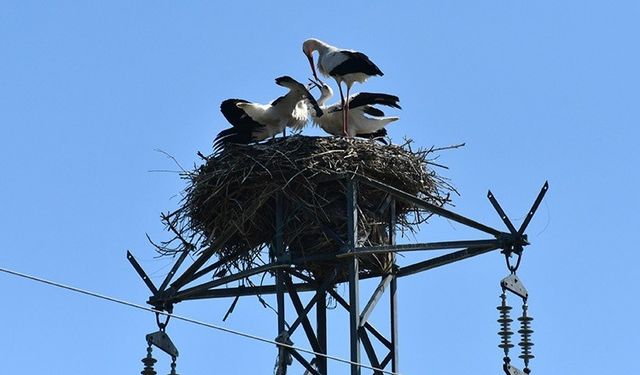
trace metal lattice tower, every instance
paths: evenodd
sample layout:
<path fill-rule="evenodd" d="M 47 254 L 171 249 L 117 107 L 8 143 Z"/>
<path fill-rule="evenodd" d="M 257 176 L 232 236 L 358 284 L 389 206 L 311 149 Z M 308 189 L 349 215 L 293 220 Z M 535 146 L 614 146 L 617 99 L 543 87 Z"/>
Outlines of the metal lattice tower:
<path fill-rule="evenodd" d="M 159 288 L 154 285 L 130 252 L 127 257 L 152 293 L 148 301 L 155 309 L 171 313 L 175 303 L 191 300 L 275 294 L 277 303 L 277 342 L 292 345 L 291 337 L 301 326 L 314 352 L 327 354 L 327 298 L 331 297 L 349 313 L 350 360 L 355 363 L 361 363 L 362 348 L 372 367 L 395 373 L 399 371 L 397 284 L 398 279 L 499 249 L 507 257 L 522 254 L 523 247 L 529 245 L 525 231 L 548 189 L 548 183 L 545 183 L 520 228 L 515 229 L 491 192 L 487 196 L 507 227 L 507 232 L 498 230 L 372 179 L 354 174 L 342 176 L 347 206 L 347 233 L 338 233 L 328 225 L 322 224 L 324 233 L 339 244 L 336 253 L 308 256 L 292 256 L 283 243 L 284 213 L 282 193 L 276 193 L 274 218 L 276 226 L 272 247 L 272 256 L 268 264 L 223 276 L 210 281 L 197 283 L 206 275 L 210 275 L 234 256 L 229 255 L 205 266 L 218 249 L 235 233 L 231 227 L 215 240 L 195 258 L 194 262 L 173 280 L 189 253 L 189 247 L 178 258 Z M 401 201 L 490 235 L 489 239 L 420 243 L 396 245 L 395 222 L 396 201 Z M 360 183 L 385 192 L 385 198 L 380 205 L 381 211 L 388 215 L 388 245 L 359 247 L 356 242 L 358 235 L 357 196 Z M 291 358 L 296 359 L 311 375 L 327 375 L 327 358 L 322 355 L 307 359 L 296 349 L 280 346 L 277 369 L 284 374 Z M 387 254 L 393 258 L 393 266 L 386 272 L 360 272 L 358 256 L 367 254 Z M 368 319 L 387 290 L 389 301 L 389 337 L 385 337 Z M 395 264 L 395 253 L 412 251 L 453 250 L 449 253 L 404 266 Z M 335 270 L 319 279 L 300 272 L 308 262 L 331 262 L 337 265 Z M 223 287 L 229 283 L 269 272 L 275 276 L 273 284 L 255 286 Z M 360 280 L 378 278 L 380 282 L 362 309 L 360 305 Z M 344 298 L 332 288 L 339 283 L 348 283 L 348 299 Z M 294 308 L 291 324 L 287 325 L 286 294 Z M 361 366 L 351 364 L 351 375 L 361 375 Z M 377 340 L 385 350 L 381 353 L 375 350 L 373 340 Z M 312 297 L 304 304 L 300 293 L 312 293 Z M 315 308 L 315 325 L 307 315 Z M 383 373 L 373 370 L 374 375 Z"/>

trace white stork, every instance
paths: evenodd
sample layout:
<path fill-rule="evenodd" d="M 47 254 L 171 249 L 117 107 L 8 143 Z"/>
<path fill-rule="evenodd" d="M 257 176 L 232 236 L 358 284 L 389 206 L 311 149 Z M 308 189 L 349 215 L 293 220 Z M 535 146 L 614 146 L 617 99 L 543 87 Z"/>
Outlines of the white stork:
<path fill-rule="evenodd" d="M 317 65 L 318 69 L 323 76 L 328 77 L 333 77 L 337 82 L 339 89 L 343 111 L 343 135 L 348 136 L 348 116 L 349 106 L 344 106 L 345 100 L 341 85 L 343 81 L 347 87 L 346 96 L 349 97 L 350 88 L 356 82 L 364 83 L 369 77 L 378 75 L 383 77 L 383 72 L 363 53 L 352 50 L 341 49 L 330 45 L 317 39 L 311 38 L 303 42 L 303 52 L 308 58 L 315 79 L 321 82 L 317 75 L 313 60 L 313 51 L 317 51 L 319 55 Z"/>
<path fill-rule="evenodd" d="M 240 99 L 228 99 L 222 102 L 220 108 L 223 115 L 233 127 L 220 132 L 214 140 L 214 149 L 218 149 L 228 143 L 238 143 L 247 144 L 253 142 L 258 142 L 283 132 L 287 126 L 297 129 L 301 128 L 307 123 L 309 108 L 308 103 L 315 109 L 315 116 L 322 117 L 322 111 L 317 103 L 305 86 L 287 75 L 276 79 L 275 84 L 288 88 L 289 92 L 268 104 L 253 103 Z"/>
<path fill-rule="evenodd" d="M 373 138 L 384 137 L 387 133 L 385 127 L 386 125 L 399 119 L 399 117 L 385 117 L 384 112 L 372 106 L 378 104 L 400 109 L 399 100 L 397 96 L 387 94 L 362 92 L 353 95 L 347 99 L 349 108 L 348 119 L 350 125 L 348 129 L 348 136 L 352 137 Z M 342 135 L 342 119 L 340 114 L 342 110 L 341 102 L 326 107 L 324 103 L 333 96 L 333 91 L 327 84 L 321 83 L 314 83 L 321 90 L 321 96 L 316 100 L 323 112 L 323 116 L 319 117 L 311 115 L 313 122 L 329 134 L 338 135 Z"/>

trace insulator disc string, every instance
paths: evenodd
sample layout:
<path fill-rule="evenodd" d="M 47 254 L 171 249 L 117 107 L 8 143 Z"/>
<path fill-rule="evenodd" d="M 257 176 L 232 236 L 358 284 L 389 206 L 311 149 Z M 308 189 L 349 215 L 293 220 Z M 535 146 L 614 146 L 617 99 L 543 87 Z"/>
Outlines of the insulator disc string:
<path fill-rule="evenodd" d="M 502 294 L 500 295 L 501 303 L 497 308 L 499 312 L 499 319 L 496 321 L 500 324 L 500 329 L 498 333 L 500 340 L 498 347 L 504 351 L 503 366 L 504 370 L 507 375 L 524 374 L 530 374 L 529 361 L 535 357 L 532 353 L 533 344 L 531 337 L 534 331 L 531 326 L 533 319 L 529 314 L 527 301 L 528 297 L 528 293 L 522 284 L 521 280 L 517 279 L 518 284 L 517 287 L 507 282 L 515 280 L 515 273 L 512 274 L 501 281 L 502 290 Z M 508 351 L 515 346 L 511 341 L 513 333 L 512 326 L 513 320 L 511 317 L 512 307 L 507 304 L 507 291 L 520 297 L 523 301 L 522 310 L 522 315 L 517 319 L 521 327 L 517 331 L 520 337 L 518 344 L 520 348 L 520 354 L 518 357 L 524 361 L 524 367 L 523 371 L 518 370 L 513 364 Z"/>

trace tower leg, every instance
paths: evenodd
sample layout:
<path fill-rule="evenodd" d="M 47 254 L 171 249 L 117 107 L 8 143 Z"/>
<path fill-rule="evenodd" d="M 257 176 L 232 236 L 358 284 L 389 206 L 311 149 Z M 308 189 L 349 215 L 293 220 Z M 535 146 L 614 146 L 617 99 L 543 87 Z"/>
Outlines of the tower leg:
<path fill-rule="evenodd" d="M 350 325 L 350 360 L 353 362 L 360 363 L 360 338 L 358 333 L 359 331 L 360 320 L 359 305 L 359 266 L 357 257 L 353 257 L 349 262 L 349 303 Z M 351 375 L 360 375 L 361 373 L 359 365 L 351 364 Z"/>
<path fill-rule="evenodd" d="M 395 261 L 396 255 L 391 253 L 392 261 L 392 270 L 393 276 L 390 282 L 390 321 L 391 325 L 390 329 L 391 343 L 391 368 L 392 372 L 399 372 L 398 328 L 397 289 L 397 277 L 395 274 Z M 396 235 L 395 231 L 396 221 L 396 199 L 392 197 L 389 208 L 389 225 L 388 229 L 389 233 L 389 245 L 396 245 Z"/>
<path fill-rule="evenodd" d="M 347 267 L 349 278 L 349 303 L 350 325 L 350 360 L 356 363 L 360 363 L 360 338 L 358 333 L 360 324 L 359 293 L 359 259 L 354 256 L 349 258 Z M 348 180 L 346 185 L 347 219 L 347 235 L 349 251 L 353 251 L 356 246 L 358 236 L 357 233 L 357 186 L 354 181 Z M 359 365 L 351 364 L 351 375 L 360 375 L 361 371 Z"/>
<path fill-rule="evenodd" d="M 397 304 L 397 277 L 394 275 L 390 283 L 390 306 L 391 334 L 392 354 L 391 369 L 394 373 L 399 371 L 398 342 L 398 327 Z"/>
<path fill-rule="evenodd" d="M 285 288 L 284 283 L 284 275 L 282 270 L 278 270 L 276 274 L 276 289 L 278 324 L 278 338 L 282 334 L 286 332 L 285 325 L 285 301 L 284 292 Z M 282 375 L 286 374 L 287 359 L 288 355 L 286 348 L 278 347 L 278 365 L 276 375 Z"/>
<path fill-rule="evenodd" d="M 318 290 L 318 299 L 316 307 L 317 331 L 317 340 L 324 354 L 328 354 L 327 341 L 327 320 L 326 297 L 326 290 Z M 322 375 L 327 375 L 327 357 L 317 356 L 316 359 L 318 370 Z"/>
<path fill-rule="evenodd" d="M 279 268 L 276 272 L 276 288 L 277 310 L 278 320 L 277 325 L 278 333 L 278 337 L 284 333 L 286 324 L 285 317 L 285 279 L 284 271 Z M 283 231 L 284 227 L 284 210 L 282 193 L 280 192 L 276 194 L 276 231 L 274 242 L 274 251 L 276 260 L 277 260 L 284 255 Z M 280 347 L 278 350 L 278 364 L 277 375 L 286 374 L 287 359 L 288 355 L 287 350 Z"/>

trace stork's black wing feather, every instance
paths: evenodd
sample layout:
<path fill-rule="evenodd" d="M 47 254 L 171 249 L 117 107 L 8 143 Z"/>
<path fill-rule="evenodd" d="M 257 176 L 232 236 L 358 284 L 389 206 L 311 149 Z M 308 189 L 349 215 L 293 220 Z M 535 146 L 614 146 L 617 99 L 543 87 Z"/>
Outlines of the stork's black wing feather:
<path fill-rule="evenodd" d="M 369 105 L 367 105 L 363 107 L 363 112 L 371 116 L 381 117 L 385 116 L 384 112 L 381 110 Z"/>
<path fill-rule="evenodd" d="M 277 106 L 281 101 L 285 99 L 286 96 L 281 96 L 277 98 L 271 102 L 272 107 L 273 106 Z"/>
<path fill-rule="evenodd" d="M 305 86 L 303 85 L 291 77 L 284 75 L 286 76 L 281 76 L 276 78 L 275 81 L 276 84 L 281 86 L 292 85 L 290 84 L 299 85 Z"/>
<path fill-rule="evenodd" d="M 222 102 L 220 108 L 223 115 L 232 126 L 236 127 L 241 126 L 239 127 L 245 126 L 250 122 L 256 122 L 248 116 L 243 110 L 236 105 L 239 103 L 249 103 L 249 101 L 241 99 L 227 99 Z"/>
<path fill-rule="evenodd" d="M 247 144 L 253 141 L 253 132 L 264 126 L 257 122 L 245 113 L 243 109 L 237 107 L 237 103 L 249 103 L 248 101 L 241 99 L 227 99 L 221 103 L 220 109 L 222 113 L 227 120 L 233 127 L 221 131 L 216 137 L 214 141 L 214 150 L 218 151 L 224 147 L 227 143 L 234 143 Z"/>
<path fill-rule="evenodd" d="M 349 57 L 346 60 L 338 65 L 328 73 L 332 76 L 338 75 L 341 76 L 352 73 L 363 73 L 372 76 L 378 75 L 383 77 L 383 73 L 364 53 L 351 51 L 339 51 Z"/>
<path fill-rule="evenodd" d="M 381 117 L 385 116 L 384 112 L 381 110 L 374 107 L 370 105 L 356 106 L 351 106 L 350 104 L 349 108 L 351 109 L 358 108 L 362 109 L 363 112 L 371 116 Z M 336 106 L 329 111 L 329 113 L 341 112 L 342 111 L 342 107 L 340 106 Z"/>
<path fill-rule="evenodd" d="M 384 140 L 384 137 L 387 136 L 387 131 L 384 127 L 375 132 L 371 133 L 364 133 L 356 134 L 357 137 L 365 138 L 370 139 L 374 139 L 378 140 L 384 144 L 387 144 L 386 140 Z"/>
<path fill-rule="evenodd" d="M 224 130 L 219 133 L 216 137 L 214 141 L 213 147 L 214 151 L 219 151 L 224 148 L 224 146 L 231 143 L 240 144 L 248 144 L 254 141 L 253 136 L 253 128 L 232 127 Z"/>
<path fill-rule="evenodd" d="M 401 109 L 400 105 L 398 104 L 399 100 L 398 96 L 388 94 L 380 93 L 376 93 L 362 92 L 355 95 L 350 99 L 349 104 L 349 109 L 362 106 L 379 104 L 395 108 Z"/>

